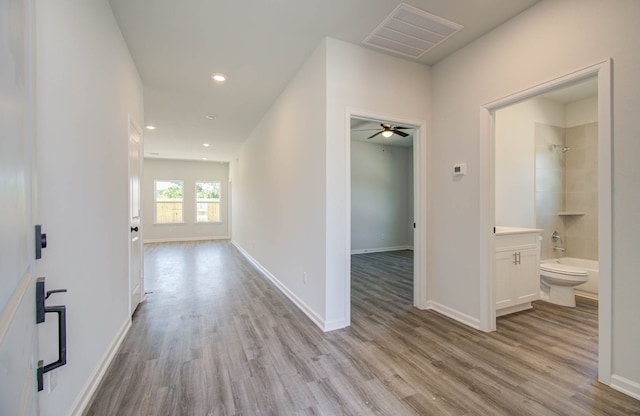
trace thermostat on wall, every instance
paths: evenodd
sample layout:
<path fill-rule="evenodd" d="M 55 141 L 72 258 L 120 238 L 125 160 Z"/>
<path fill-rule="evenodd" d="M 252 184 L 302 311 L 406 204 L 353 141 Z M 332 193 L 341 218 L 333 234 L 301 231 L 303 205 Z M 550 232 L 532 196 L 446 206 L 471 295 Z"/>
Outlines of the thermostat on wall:
<path fill-rule="evenodd" d="M 467 171 L 467 168 L 466 163 L 461 163 L 453 166 L 453 175 L 456 176 L 461 176 L 466 175 Z"/>

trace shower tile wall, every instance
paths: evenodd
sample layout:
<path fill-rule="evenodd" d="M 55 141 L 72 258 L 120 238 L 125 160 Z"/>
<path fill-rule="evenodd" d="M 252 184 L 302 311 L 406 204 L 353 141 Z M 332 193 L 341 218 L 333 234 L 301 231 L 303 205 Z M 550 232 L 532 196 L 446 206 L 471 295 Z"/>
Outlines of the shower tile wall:
<path fill-rule="evenodd" d="M 537 227 L 544 229 L 541 251 L 541 259 L 557 258 L 563 256 L 598 260 L 598 163 L 597 122 L 565 129 L 536 122 L 535 127 L 536 157 L 536 205 Z M 550 237 L 554 230 L 558 231 L 563 241 L 554 243 Z M 570 151 L 563 153 L 560 149 L 552 147 L 554 145 L 570 147 Z M 558 215 L 559 212 L 577 212 L 585 215 Z M 565 252 L 553 251 L 553 245 L 567 249 Z"/>
<path fill-rule="evenodd" d="M 598 123 L 592 123 L 565 129 L 565 145 L 572 149 L 565 154 L 565 210 L 585 213 L 580 216 L 565 216 L 564 221 L 566 237 L 565 241 L 567 249 L 566 256 L 594 260 L 598 260 Z"/>

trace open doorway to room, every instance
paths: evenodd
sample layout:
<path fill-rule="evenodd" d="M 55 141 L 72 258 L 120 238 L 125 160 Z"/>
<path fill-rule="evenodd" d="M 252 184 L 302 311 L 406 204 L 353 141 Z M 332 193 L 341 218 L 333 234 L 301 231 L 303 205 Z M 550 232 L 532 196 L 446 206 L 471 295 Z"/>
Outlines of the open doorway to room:
<path fill-rule="evenodd" d="M 400 310 L 409 308 L 415 304 L 414 286 L 417 279 L 414 256 L 414 225 L 415 221 L 414 184 L 414 137 L 417 127 L 384 120 L 375 120 L 352 117 L 350 121 L 351 131 L 350 155 L 351 247 L 351 303 L 352 317 L 356 319 L 380 308 Z"/>
<path fill-rule="evenodd" d="M 545 325 L 553 325 L 553 317 L 562 316 L 552 337 L 559 341 L 559 349 L 576 336 L 569 335 L 557 337 L 563 326 L 569 331 L 588 321 L 590 326 L 581 330 L 593 333 L 589 345 L 575 347 L 591 351 L 595 357 L 590 365 L 598 368 L 599 379 L 607 384 L 610 375 L 611 333 L 611 115 L 610 62 L 606 61 L 484 106 L 483 119 L 488 146 L 488 231 L 488 258 L 486 330 L 518 322 L 517 312 L 530 309 L 549 318 L 538 328 L 544 337 Z M 563 274 L 568 274 L 571 285 L 563 283 Z M 576 315 L 575 325 L 568 323 Z"/>

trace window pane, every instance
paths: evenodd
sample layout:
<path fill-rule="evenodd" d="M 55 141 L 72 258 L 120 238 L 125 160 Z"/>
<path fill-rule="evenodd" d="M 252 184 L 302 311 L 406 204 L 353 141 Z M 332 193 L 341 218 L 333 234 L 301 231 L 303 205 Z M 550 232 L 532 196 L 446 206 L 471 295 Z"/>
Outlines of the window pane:
<path fill-rule="evenodd" d="M 197 222 L 220 222 L 220 206 L 219 202 L 197 202 Z"/>
<path fill-rule="evenodd" d="M 183 204 L 180 202 L 177 203 L 173 202 L 158 202 L 156 205 L 156 223 L 166 223 L 183 222 L 183 213 L 182 208 Z"/>
<path fill-rule="evenodd" d="M 221 190 L 220 182 L 196 182 L 196 199 L 199 203 L 200 201 L 207 202 L 212 201 L 219 202 L 220 200 L 220 188 Z"/>
<path fill-rule="evenodd" d="M 155 181 L 156 189 L 156 201 L 183 201 L 183 181 Z"/>

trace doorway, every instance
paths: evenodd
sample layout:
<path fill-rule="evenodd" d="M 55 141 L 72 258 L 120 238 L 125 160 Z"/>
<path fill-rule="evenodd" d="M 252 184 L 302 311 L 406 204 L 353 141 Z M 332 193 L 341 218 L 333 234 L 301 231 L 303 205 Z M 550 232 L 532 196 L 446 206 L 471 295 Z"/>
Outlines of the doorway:
<path fill-rule="evenodd" d="M 426 279 L 424 266 L 426 254 L 426 225 L 422 221 L 426 203 L 424 170 L 425 130 L 426 123 L 362 113 L 348 112 L 347 117 L 350 141 L 347 154 L 348 174 L 347 214 L 348 258 L 353 254 L 413 250 L 413 286 L 412 305 L 422 309 L 426 309 Z M 351 306 L 351 261 L 347 265 L 348 286 L 347 293 Z M 395 129 L 406 134 L 386 133 L 386 129 Z M 350 318 L 350 305 L 348 309 Z"/>
<path fill-rule="evenodd" d="M 142 302 L 144 293 L 143 243 L 142 232 L 142 202 L 141 195 L 142 161 L 143 147 L 141 130 L 135 122 L 130 117 L 129 124 L 129 219 L 130 227 L 129 250 L 129 292 L 130 296 L 129 309 L 129 314 L 133 315 L 140 302 Z"/>
<path fill-rule="evenodd" d="M 488 191 L 482 194 L 484 200 L 482 205 L 485 209 L 483 232 L 485 238 L 482 247 L 486 254 L 486 264 L 481 275 L 482 303 L 481 326 L 484 331 L 496 330 L 496 325 L 494 265 L 493 260 L 495 250 L 493 232 L 496 222 L 497 216 L 503 216 L 496 202 L 496 198 L 504 197 L 496 184 L 497 175 L 496 164 L 496 113 L 511 106 L 552 93 L 560 94 L 560 91 L 579 84 L 587 85 L 591 79 L 597 87 L 597 163 L 598 167 L 596 179 L 598 183 L 597 208 L 598 213 L 597 230 L 597 250 L 599 261 L 598 305 L 599 355 L 598 366 L 599 380 L 606 384 L 610 384 L 611 370 L 611 227 L 612 221 L 611 198 L 611 61 L 605 61 L 482 106 L 481 111 L 482 150 L 486 156 L 486 164 L 481 181 Z M 529 215 L 532 227 L 536 227 L 535 180 L 527 192 L 532 202 L 529 206 L 534 215 Z M 556 148 L 551 145 L 550 149 L 561 152 L 566 144 L 557 143 Z M 535 160 L 535 146 L 533 141 L 531 147 L 533 160 Z M 556 216 L 563 216 L 564 212 L 556 212 Z M 534 171 L 530 173 L 535 176 Z"/>

